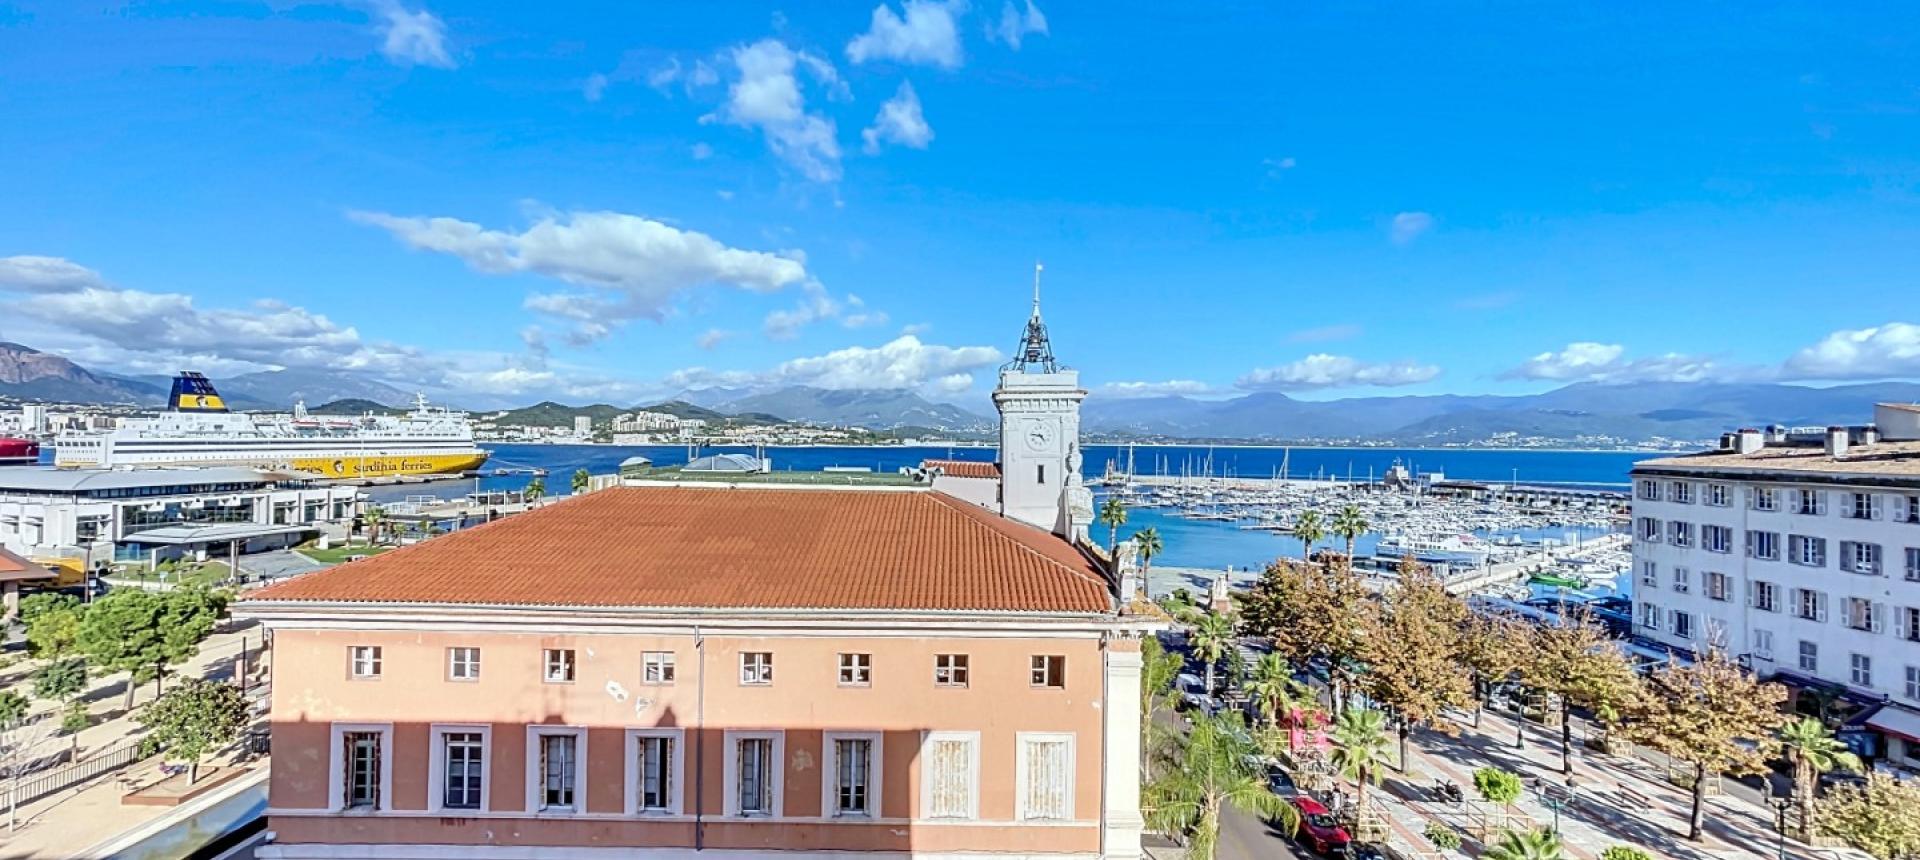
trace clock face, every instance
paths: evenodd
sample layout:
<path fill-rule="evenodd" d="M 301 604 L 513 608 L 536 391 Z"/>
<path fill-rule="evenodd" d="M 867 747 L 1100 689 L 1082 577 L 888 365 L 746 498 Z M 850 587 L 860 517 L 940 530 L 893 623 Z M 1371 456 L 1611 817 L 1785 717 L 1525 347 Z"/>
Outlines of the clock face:
<path fill-rule="evenodd" d="M 1053 429 L 1050 424 L 1042 422 L 1034 422 L 1029 425 L 1026 435 L 1026 440 L 1029 447 L 1035 451 L 1043 450 L 1049 447 L 1053 440 Z"/>

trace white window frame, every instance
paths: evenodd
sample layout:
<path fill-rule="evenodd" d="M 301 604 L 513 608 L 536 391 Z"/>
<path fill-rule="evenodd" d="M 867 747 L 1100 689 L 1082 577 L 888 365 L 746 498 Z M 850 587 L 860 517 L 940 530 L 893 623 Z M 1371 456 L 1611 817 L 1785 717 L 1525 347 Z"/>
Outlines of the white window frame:
<path fill-rule="evenodd" d="M 661 651 L 643 651 L 641 683 L 648 686 L 672 686 L 676 683 L 677 669 L 677 652 L 669 650 Z"/>
<path fill-rule="evenodd" d="M 1920 666 L 1909 665 L 1905 667 L 1905 693 L 1908 700 L 1920 701 Z"/>
<path fill-rule="evenodd" d="M 1705 571 L 1703 575 L 1703 591 L 1709 599 L 1724 602 L 1730 601 L 1734 590 L 1732 578 L 1727 573 L 1716 571 Z"/>
<path fill-rule="evenodd" d="M 1849 655 L 1849 683 L 1854 686 L 1872 688 L 1872 680 L 1873 668 L 1871 655 L 1854 652 Z M 1864 672 L 1865 680 L 1860 679 Z"/>
<path fill-rule="evenodd" d="M 327 808 L 329 812 L 351 814 L 366 814 L 370 812 L 392 811 L 392 781 L 393 765 L 392 750 L 394 727 L 392 723 L 349 723 L 335 722 L 329 726 L 329 753 L 328 776 L 329 799 Z M 381 732 L 380 748 L 381 770 L 379 777 L 379 801 L 369 809 L 347 807 L 344 799 L 347 777 L 344 758 L 346 734 L 361 732 Z"/>
<path fill-rule="evenodd" d="M 786 762 L 783 730 L 728 730 L 724 732 L 723 767 L 724 815 L 730 818 L 780 818 L 784 812 L 784 781 Z M 740 808 L 738 776 L 739 740 L 764 739 L 771 741 L 770 768 L 772 781 L 770 786 L 771 810 L 766 812 L 743 813 Z"/>
<path fill-rule="evenodd" d="M 1701 529 L 1701 545 L 1706 551 L 1723 554 L 1731 553 L 1732 529 L 1726 526 L 1714 524 L 1702 524 Z"/>
<path fill-rule="evenodd" d="M 553 684 L 574 684 L 578 677 L 578 650 L 573 648 L 543 648 L 542 657 L 542 683 Z M 564 665 L 566 677 L 555 677 L 555 665 Z M 556 655 L 561 656 L 563 662 L 559 664 L 554 663 Z"/>
<path fill-rule="evenodd" d="M 525 768 L 527 813 L 535 816 L 568 817 L 582 815 L 586 810 L 587 796 L 588 729 L 582 726 L 541 724 L 526 726 L 526 751 Z M 544 772 L 542 767 L 540 743 L 547 736 L 571 736 L 575 738 L 574 787 L 574 803 L 569 807 L 543 808 L 544 792 Z"/>
<path fill-rule="evenodd" d="M 935 655 L 934 684 L 937 688 L 970 688 L 971 664 L 969 653 L 944 653 Z M 943 667 L 941 663 L 943 658 L 958 658 L 958 662 L 952 662 Z M 941 675 L 944 670 L 949 680 L 941 681 Z M 959 680 L 952 680 L 957 676 Z"/>
<path fill-rule="evenodd" d="M 1672 591 L 1683 594 L 1690 593 L 1691 583 L 1691 572 L 1689 568 L 1682 566 L 1675 566 L 1673 570 Z"/>
<path fill-rule="evenodd" d="M 684 810 L 685 774 L 685 731 L 681 728 L 652 728 L 648 729 L 628 729 L 625 734 L 625 815 L 643 817 L 681 816 Z M 643 775 L 637 764 L 641 740 L 662 737 L 671 743 L 667 798 L 666 809 L 643 809 L 640 804 Z"/>
<path fill-rule="evenodd" d="M 1721 483 L 1708 483 L 1706 487 L 1706 504 L 1715 507 L 1730 507 L 1732 492 L 1728 484 Z"/>
<path fill-rule="evenodd" d="M 1055 821 L 1070 822 L 1075 820 L 1075 795 L 1077 791 L 1077 749 L 1076 734 L 1061 732 L 1018 732 L 1016 736 L 1016 820 L 1023 822 L 1030 821 Z M 1029 816 L 1026 805 L 1029 794 L 1028 773 L 1028 741 L 1040 741 L 1044 742 L 1065 741 L 1067 756 L 1066 771 L 1068 778 L 1064 799 L 1064 816 L 1058 819 Z"/>
<path fill-rule="evenodd" d="M 378 645 L 352 645 L 348 647 L 349 669 L 349 677 L 354 680 L 378 680 L 383 676 L 384 666 L 384 648 Z M 372 671 L 362 672 L 363 656 L 362 652 L 366 652 L 364 661 Z"/>
<path fill-rule="evenodd" d="M 1770 512 L 1780 510 L 1778 490 L 1772 487 L 1756 487 L 1751 490 L 1750 500 L 1752 509 L 1757 511 Z"/>
<path fill-rule="evenodd" d="M 1066 686 L 1066 654 L 1032 654 L 1030 658 L 1030 689 L 1064 690 Z M 1057 678 L 1043 678 L 1043 682 L 1035 683 L 1033 676 L 1037 673 L 1047 676 L 1051 675 L 1052 662 L 1057 660 L 1059 671 Z M 1044 683 L 1050 679 L 1054 683 Z M 1038 661 L 1042 665 L 1034 665 Z"/>
<path fill-rule="evenodd" d="M 1905 558 L 1904 571 L 1904 579 L 1908 581 L 1920 581 L 1920 547 L 1906 547 L 1903 554 Z"/>
<path fill-rule="evenodd" d="M 921 775 L 920 819 L 930 821 L 979 820 L 980 788 L 981 734 L 977 731 L 928 731 L 923 735 L 919 761 L 925 763 Z M 930 768 L 932 745 L 938 741 L 960 741 L 967 744 L 968 756 L 968 810 L 963 818 L 947 816 L 937 817 L 933 814 L 933 775 L 925 768 Z"/>
<path fill-rule="evenodd" d="M 823 760 L 825 764 L 822 775 L 822 816 L 826 818 L 859 819 L 878 819 L 882 817 L 884 760 L 884 733 L 877 731 L 829 731 L 823 733 Z M 869 742 L 871 751 L 868 773 L 868 810 L 864 812 L 843 812 L 838 809 L 838 788 L 839 754 L 837 742 L 841 740 L 864 740 Z"/>
<path fill-rule="evenodd" d="M 1749 585 L 1752 606 L 1761 611 L 1776 613 L 1782 612 L 1779 596 L 1780 587 L 1777 583 L 1761 580 L 1753 580 Z M 1767 599 L 1763 600 L 1763 595 L 1767 595 Z"/>
<path fill-rule="evenodd" d="M 774 659 L 772 651 L 741 651 L 739 657 L 739 685 L 744 686 L 771 686 L 774 681 Z M 758 667 L 756 672 L 749 678 L 749 656 L 765 657 Z"/>
<path fill-rule="evenodd" d="M 492 809 L 491 796 L 492 774 L 495 752 L 492 741 L 491 726 L 487 724 L 434 723 L 430 725 L 429 789 L 428 810 L 432 812 L 446 811 L 454 817 L 484 813 Z M 450 808 L 445 806 L 445 784 L 447 766 L 444 736 L 451 734 L 480 734 L 482 772 L 480 792 L 480 804 L 478 808 Z"/>
<path fill-rule="evenodd" d="M 1657 630 L 1661 628 L 1662 611 L 1660 607 L 1655 604 L 1643 602 L 1638 604 L 1639 608 L 1639 614 L 1637 620 L 1638 625 L 1643 628 Z"/>
<path fill-rule="evenodd" d="M 1649 560 L 1641 560 L 1640 565 L 1639 585 L 1659 587 L 1658 566 L 1656 562 Z"/>
<path fill-rule="evenodd" d="M 1769 661 L 1773 661 L 1773 635 L 1771 631 L 1763 628 L 1750 628 L 1750 651 L 1755 658 Z"/>
<path fill-rule="evenodd" d="M 1668 501 L 1680 504 L 1691 504 L 1693 497 L 1693 486 L 1690 481 L 1670 481 L 1668 495 Z"/>
<path fill-rule="evenodd" d="M 447 677 L 449 681 L 468 682 L 474 682 L 479 679 L 481 667 L 481 649 L 476 646 L 449 646 L 447 650 Z M 462 675 L 457 671 L 460 666 L 470 664 L 463 664 L 458 658 L 461 651 L 471 651 L 473 658 L 470 663 L 471 674 Z"/>
<path fill-rule="evenodd" d="M 1819 642 L 1812 640 L 1801 639 L 1797 644 L 1795 665 L 1799 671 L 1813 674 L 1817 676 L 1820 656 Z M 1813 665 L 1807 665 L 1810 656 Z M 1812 646 L 1810 655 L 1808 646 Z"/>
<path fill-rule="evenodd" d="M 1692 613 L 1682 610 L 1669 610 L 1669 625 L 1670 631 L 1675 638 L 1690 640 L 1696 638 L 1696 625 Z M 1685 630 L 1682 630 L 1682 619 L 1685 619 Z"/>

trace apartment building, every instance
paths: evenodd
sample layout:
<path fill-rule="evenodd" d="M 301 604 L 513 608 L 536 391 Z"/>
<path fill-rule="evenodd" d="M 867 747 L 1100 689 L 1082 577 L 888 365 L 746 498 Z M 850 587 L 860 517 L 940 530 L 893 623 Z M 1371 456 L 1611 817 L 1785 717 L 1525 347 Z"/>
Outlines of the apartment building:
<path fill-rule="evenodd" d="M 1920 407 L 1885 403 L 1876 408 L 1874 425 L 1808 431 L 1746 430 L 1726 435 L 1717 451 L 1638 462 L 1633 471 L 1635 629 L 1639 635 L 1685 652 L 1715 644 L 1746 660 L 1756 671 L 1798 689 L 1849 701 L 1847 727 L 1874 754 L 1893 764 L 1920 768 Z"/>

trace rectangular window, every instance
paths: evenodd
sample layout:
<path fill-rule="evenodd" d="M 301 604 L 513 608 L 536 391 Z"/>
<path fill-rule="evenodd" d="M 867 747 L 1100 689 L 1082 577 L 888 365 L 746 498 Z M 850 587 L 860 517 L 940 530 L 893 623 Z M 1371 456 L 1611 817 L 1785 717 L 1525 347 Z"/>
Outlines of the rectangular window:
<path fill-rule="evenodd" d="M 1896 612 L 1896 618 L 1898 627 L 1896 634 L 1903 640 L 1920 642 L 1920 607 L 1897 607 Z"/>
<path fill-rule="evenodd" d="M 774 771 L 773 739 L 765 737 L 738 738 L 735 745 L 735 783 L 736 814 L 746 816 L 762 816 L 774 814 Z"/>
<path fill-rule="evenodd" d="M 1031 659 L 1031 687 L 1063 688 L 1065 683 L 1064 672 L 1065 657 L 1061 655 L 1033 655 Z"/>
<path fill-rule="evenodd" d="M 637 794 L 635 800 L 637 812 L 667 812 L 672 810 L 671 794 L 673 778 L 674 738 L 662 735 L 636 736 Z"/>
<path fill-rule="evenodd" d="M 1866 520 L 1878 519 L 1880 514 L 1878 497 L 1873 493 L 1854 492 L 1846 494 L 1846 506 L 1843 511 L 1843 515 L 1849 518 Z"/>
<path fill-rule="evenodd" d="M 576 807 L 577 778 L 581 760 L 578 754 L 579 737 L 572 733 L 538 735 L 540 794 L 538 807 L 539 811 L 573 811 Z"/>
<path fill-rule="evenodd" d="M 1908 666 L 1905 670 L 1905 694 L 1908 699 L 1920 701 L 1920 666 Z"/>
<path fill-rule="evenodd" d="M 1661 625 L 1661 609 L 1656 605 L 1644 602 L 1639 604 L 1640 610 L 1639 622 L 1642 628 L 1658 630 Z"/>
<path fill-rule="evenodd" d="M 1640 578 L 1640 583 L 1644 585 L 1657 587 L 1659 583 L 1657 562 L 1649 561 L 1641 561 L 1640 566 L 1641 575 Z"/>
<path fill-rule="evenodd" d="M 445 809 L 480 809 L 482 805 L 482 791 L 485 775 L 484 739 L 480 732 L 463 732 L 441 733 L 442 748 L 443 776 L 441 807 Z"/>
<path fill-rule="evenodd" d="M 1798 647 L 1798 660 L 1797 664 L 1800 670 L 1809 673 L 1818 673 L 1818 645 L 1811 641 L 1801 640 Z"/>
<path fill-rule="evenodd" d="M 832 781 L 829 794 L 832 814 L 836 816 L 872 816 L 875 812 L 876 785 L 875 736 L 840 736 L 828 732 L 827 740 L 831 745 L 830 777 Z"/>
<path fill-rule="evenodd" d="M 1780 556 L 1780 534 L 1771 532 L 1754 531 L 1746 533 L 1747 545 L 1747 554 L 1751 557 L 1762 560 L 1778 560 Z"/>
<path fill-rule="evenodd" d="M 1872 687 L 1872 681 L 1871 658 L 1866 655 L 1855 653 L 1850 656 L 1850 676 L 1853 684 L 1862 687 Z"/>
<path fill-rule="evenodd" d="M 358 679 L 372 679 L 380 677 L 382 672 L 382 646 L 352 646 L 350 650 L 351 677 Z"/>
<path fill-rule="evenodd" d="M 1721 553 L 1731 553 L 1732 529 L 1726 526 L 1712 525 L 1703 525 L 1701 535 L 1703 548 L 1710 552 Z"/>
<path fill-rule="evenodd" d="M 665 651 L 643 651 L 643 670 L 642 683 L 650 685 L 672 685 L 675 681 L 675 652 Z"/>
<path fill-rule="evenodd" d="M 573 683 L 576 673 L 575 654 L 574 649 L 544 649 L 544 667 L 543 680 L 548 683 Z"/>
<path fill-rule="evenodd" d="M 936 656 L 935 686 L 948 687 L 968 687 L 969 663 L 968 654 L 941 654 Z"/>
<path fill-rule="evenodd" d="M 927 762 L 922 791 L 922 805 L 925 816 L 932 819 L 971 819 L 977 817 L 978 749 L 977 733 L 933 732 L 928 735 L 923 748 L 923 759 Z"/>
<path fill-rule="evenodd" d="M 1675 567 L 1673 570 L 1673 580 L 1672 589 L 1677 593 L 1688 593 L 1690 590 L 1690 572 L 1688 568 L 1684 567 Z"/>
<path fill-rule="evenodd" d="M 1647 479 L 1643 479 L 1638 482 L 1638 498 L 1642 500 L 1657 501 L 1660 497 L 1657 481 Z"/>
<path fill-rule="evenodd" d="M 1709 506 L 1724 507 L 1730 506 L 1731 493 L 1728 484 L 1707 484 L 1706 502 Z"/>
<path fill-rule="evenodd" d="M 1750 631 L 1751 639 L 1751 650 L 1754 657 L 1763 660 L 1771 660 L 1773 656 L 1773 640 L 1771 631 L 1756 628 Z"/>
<path fill-rule="evenodd" d="M 1037 483 L 1042 484 L 1046 484 L 1046 469 L 1045 464 L 1036 464 Z"/>
<path fill-rule="evenodd" d="M 842 686 L 869 686 L 871 682 L 871 655 L 866 653 L 840 653 L 838 657 L 838 683 Z"/>
<path fill-rule="evenodd" d="M 1826 559 L 1826 538 L 1799 535 L 1789 535 L 1790 562 L 1806 566 L 1824 567 Z"/>
<path fill-rule="evenodd" d="M 345 755 L 343 807 L 348 809 L 361 808 L 378 809 L 382 803 L 381 795 L 383 763 L 383 731 L 351 731 L 342 735 L 342 747 Z"/>
<path fill-rule="evenodd" d="M 1901 502 L 1898 521 L 1910 524 L 1920 524 L 1920 495 L 1906 495 L 1899 498 Z"/>
<path fill-rule="evenodd" d="M 1822 622 L 1827 620 L 1827 598 L 1824 593 L 1806 589 L 1793 589 L 1794 614 L 1801 619 Z"/>
<path fill-rule="evenodd" d="M 1920 547 L 1905 548 L 1905 579 L 1909 581 L 1920 581 Z"/>
<path fill-rule="evenodd" d="M 1672 632 L 1678 639 L 1693 639 L 1693 620 L 1690 613 L 1675 610 L 1672 614 Z"/>
<path fill-rule="evenodd" d="M 1752 506 L 1755 511 L 1773 511 L 1778 510 L 1779 502 L 1777 492 L 1774 488 L 1759 487 L 1752 490 Z"/>
<path fill-rule="evenodd" d="M 1706 572 L 1705 577 L 1706 595 L 1711 599 L 1719 601 L 1729 601 L 1731 597 L 1731 579 L 1727 574 L 1720 572 Z"/>
<path fill-rule="evenodd" d="M 1023 820 L 1046 820 L 1063 821 L 1072 819 L 1073 752 L 1071 735 L 1021 733 L 1020 738 L 1017 795 L 1020 801 L 1019 818 Z"/>
<path fill-rule="evenodd" d="M 1690 482 L 1680 481 L 1674 481 L 1669 484 L 1669 500 L 1676 503 L 1688 504 L 1692 503 L 1692 490 L 1693 486 Z"/>
<path fill-rule="evenodd" d="M 1881 548 L 1878 544 L 1854 541 L 1841 541 L 1840 546 L 1842 569 L 1854 573 L 1870 575 L 1877 575 L 1880 571 Z"/>
<path fill-rule="evenodd" d="M 1662 525 L 1660 520 L 1650 517 L 1641 517 L 1638 521 L 1638 536 L 1645 541 L 1656 542 L 1660 540 L 1662 535 L 1661 529 Z"/>
<path fill-rule="evenodd" d="M 1679 547 L 1690 547 L 1693 542 L 1693 529 L 1692 524 L 1681 521 L 1673 521 L 1669 523 L 1668 540 L 1672 545 Z"/>
<path fill-rule="evenodd" d="M 745 685 L 770 685 L 773 680 L 773 660 L 770 652 L 743 652 L 741 656 L 740 669 L 740 684 Z"/>
<path fill-rule="evenodd" d="M 1762 581 L 1755 581 L 1751 583 L 1752 605 L 1757 609 L 1770 612 L 1779 612 L 1778 588 L 1774 583 Z"/>
<path fill-rule="evenodd" d="M 1803 515 L 1822 515 L 1826 514 L 1825 494 L 1820 490 L 1794 490 L 1794 512 Z"/>
<path fill-rule="evenodd" d="M 1851 629 L 1866 632 L 1879 632 L 1878 613 L 1872 601 L 1864 598 L 1853 597 L 1847 599 L 1844 605 L 1844 623 Z"/>
<path fill-rule="evenodd" d="M 448 676 L 450 680 L 471 681 L 479 679 L 480 661 L 480 649 L 476 647 L 456 647 L 448 649 Z"/>

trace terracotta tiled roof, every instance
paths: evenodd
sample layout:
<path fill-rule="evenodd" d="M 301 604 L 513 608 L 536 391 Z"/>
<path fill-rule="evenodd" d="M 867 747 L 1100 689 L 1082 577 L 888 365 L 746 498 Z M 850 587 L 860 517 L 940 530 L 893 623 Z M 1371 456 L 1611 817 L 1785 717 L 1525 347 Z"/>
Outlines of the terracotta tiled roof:
<path fill-rule="evenodd" d="M 0 580 L 16 580 L 44 578 L 50 575 L 49 571 L 25 558 L 0 547 Z"/>
<path fill-rule="evenodd" d="M 672 608 L 858 609 L 1102 613 L 1112 610 L 1107 582 L 1096 564 L 1063 539 L 939 493 L 918 491 L 678 487 L 627 487 L 607 489 L 261 589 L 245 602 L 293 601 Z"/>
<path fill-rule="evenodd" d="M 996 479 L 1000 477 L 1002 471 L 997 463 L 961 460 L 930 459 L 921 461 L 922 469 L 940 468 L 946 476 L 965 478 L 983 478 Z"/>

